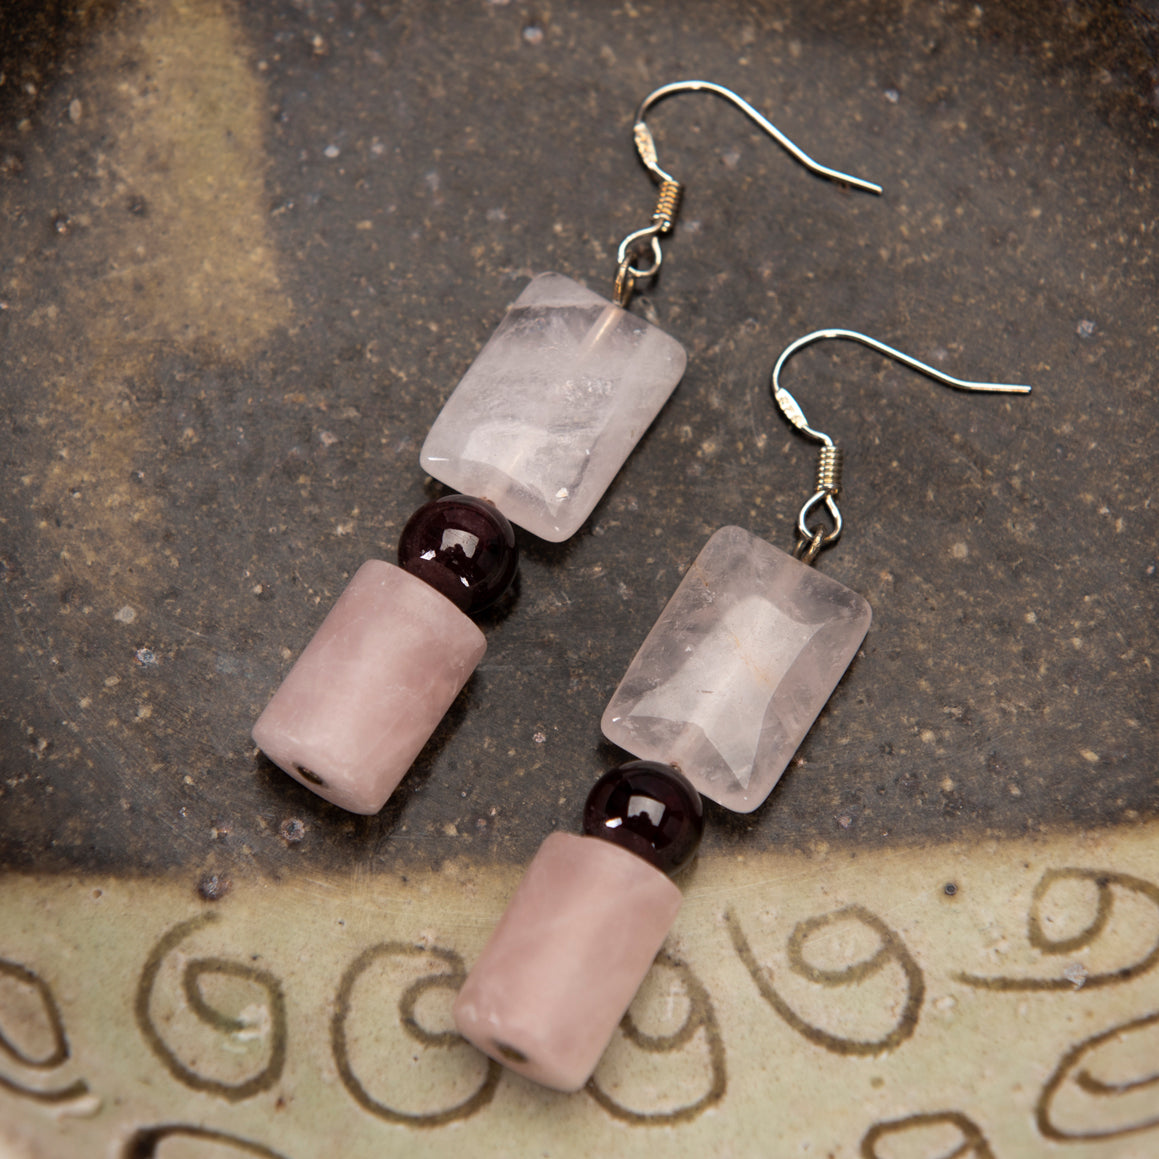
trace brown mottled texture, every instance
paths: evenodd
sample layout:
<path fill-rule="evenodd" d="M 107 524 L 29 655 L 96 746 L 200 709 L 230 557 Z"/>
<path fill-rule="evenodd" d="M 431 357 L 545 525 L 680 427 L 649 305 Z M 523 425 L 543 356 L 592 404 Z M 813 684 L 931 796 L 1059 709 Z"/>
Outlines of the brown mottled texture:
<path fill-rule="evenodd" d="M 781 422 L 765 393 L 768 371 L 785 342 L 822 324 L 858 328 L 953 371 L 1032 382 L 1030 399 L 955 396 L 861 350 L 813 350 L 792 363 L 790 389 L 847 451 L 843 539 L 818 566 L 869 600 L 875 620 L 861 652 L 766 805 L 742 819 L 710 809 L 705 855 L 810 846 L 850 848 L 1131 825 L 1155 815 L 1156 508 L 1152 496 L 1159 368 L 1155 254 L 1159 185 L 1155 5 L 828 2 L 590 5 L 167 2 L 121 5 L 54 63 L 53 35 L 37 33 L 43 80 L 34 100 L 6 104 L 0 135 L 0 615 L 0 864 L 23 869 L 291 873 L 469 859 L 523 863 L 553 828 L 576 829 L 588 787 L 623 755 L 599 739 L 599 716 L 635 650 L 709 533 L 735 523 L 788 548 L 796 511 L 811 489 L 812 451 Z M 327 805 L 256 757 L 248 729 L 359 563 L 390 552 L 410 511 L 440 490 L 422 476 L 417 452 L 441 404 L 532 273 L 551 268 L 609 294 L 618 239 L 648 221 L 655 190 L 632 156 L 630 113 L 653 86 L 696 74 L 732 85 L 820 160 L 882 183 L 882 198 L 851 194 L 804 172 L 734 110 L 703 95 L 673 98 L 651 114 L 661 159 L 689 187 L 661 277 L 633 305 L 690 352 L 683 382 L 577 536 L 556 547 L 523 535 L 521 580 L 483 621 L 489 654 L 382 815 L 355 819 Z M 292 814 L 310 839 L 289 845 L 279 827 Z"/>

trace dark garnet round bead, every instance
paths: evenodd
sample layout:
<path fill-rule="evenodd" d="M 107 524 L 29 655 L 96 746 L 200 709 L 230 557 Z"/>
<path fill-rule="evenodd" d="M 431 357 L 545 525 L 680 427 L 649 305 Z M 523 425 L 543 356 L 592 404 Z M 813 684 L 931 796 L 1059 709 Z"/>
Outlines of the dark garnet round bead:
<path fill-rule="evenodd" d="M 512 526 L 503 514 L 488 501 L 464 495 L 450 495 L 425 504 L 413 513 L 403 530 L 398 547 L 398 559 L 401 567 L 429 584 L 468 614 L 478 613 L 497 601 L 506 591 L 515 577 L 518 564 L 518 551 Z"/>
<path fill-rule="evenodd" d="M 684 866 L 695 854 L 703 833 L 704 823 L 701 799 L 693 787 L 676 769 L 662 763 L 647 761 L 632 761 L 623 764 L 603 775 L 590 792 L 584 809 L 583 830 L 585 834 L 611 841 L 642 857 L 655 867 L 670 875 Z"/>

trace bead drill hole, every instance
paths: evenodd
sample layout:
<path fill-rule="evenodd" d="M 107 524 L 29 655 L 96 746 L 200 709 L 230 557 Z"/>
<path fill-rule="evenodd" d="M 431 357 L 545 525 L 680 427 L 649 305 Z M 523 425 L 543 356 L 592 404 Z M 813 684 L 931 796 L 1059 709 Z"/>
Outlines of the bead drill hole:
<path fill-rule="evenodd" d="M 303 766 L 296 766 L 297 771 L 303 780 L 315 785 L 322 786 L 326 785 L 323 778 L 311 770 Z"/>
<path fill-rule="evenodd" d="M 507 1061 L 518 1064 L 527 1064 L 530 1060 L 526 1054 L 514 1047 L 501 1042 L 495 1041 L 494 1046 L 497 1052 Z"/>

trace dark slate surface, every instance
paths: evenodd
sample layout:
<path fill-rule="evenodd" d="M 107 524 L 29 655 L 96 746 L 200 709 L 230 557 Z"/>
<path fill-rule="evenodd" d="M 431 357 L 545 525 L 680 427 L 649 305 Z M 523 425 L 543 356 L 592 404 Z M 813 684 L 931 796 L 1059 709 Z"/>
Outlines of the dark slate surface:
<path fill-rule="evenodd" d="M 157 70 L 135 5 L 56 7 L 45 22 L 9 8 L 0 197 L 0 389 L 3 393 L 0 685 L 0 864 L 16 869 L 292 873 L 468 858 L 522 861 L 552 828 L 576 829 L 587 787 L 620 754 L 601 740 L 597 720 L 617 680 L 688 563 L 714 528 L 736 522 L 787 548 L 796 511 L 812 485 L 813 453 L 772 410 L 765 379 L 783 344 L 820 325 L 856 327 L 964 375 L 1031 381 L 1031 399 L 956 396 L 858 349 L 826 345 L 794 361 L 787 377 L 809 415 L 847 448 L 846 536 L 819 566 L 870 599 L 876 617 L 863 650 L 771 800 L 748 818 L 710 808 L 707 851 L 914 842 L 1130 824 L 1156 815 L 1155 638 L 1156 261 L 1159 9 L 1136 5 L 782 4 L 356 4 L 318 2 L 193 6 L 192 25 L 154 30 L 183 59 Z M 475 678 L 381 816 L 355 819 L 317 801 L 254 753 L 248 727 L 353 570 L 368 556 L 390 557 L 408 512 L 439 490 L 417 467 L 418 447 L 439 406 L 531 272 L 554 268 L 609 293 L 617 239 L 648 220 L 654 191 L 631 151 L 631 112 L 652 87 L 694 75 L 732 85 L 820 160 L 881 182 L 880 200 L 813 179 L 724 103 L 683 95 L 652 114 L 662 159 L 689 187 L 663 275 L 634 305 L 685 343 L 691 357 L 684 382 L 582 532 L 560 547 L 526 537 L 519 588 L 484 623 L 490 650 Z"/>

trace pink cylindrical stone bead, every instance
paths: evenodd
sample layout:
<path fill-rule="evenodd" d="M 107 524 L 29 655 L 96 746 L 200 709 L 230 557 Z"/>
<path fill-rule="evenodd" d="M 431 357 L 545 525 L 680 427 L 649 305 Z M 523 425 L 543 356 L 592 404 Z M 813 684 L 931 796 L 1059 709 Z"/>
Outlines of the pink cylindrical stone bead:
<path fill-rule="evenodd" d="M 484 635 L 464 613 L 426 583 L 391 564 L 371 560 L 360 567 L 254 726 L 253 739 L 272 761 L 309 788 L 336 805 L 356 813 L 373 814 L 382 808 L 483 656 L 486 644 Z"/>
<path fill-rule="evenodd" d="M 666 875 L 624 848 L 598 838 L 554 832 L 544 841 L 454 1003 L 453 1015 L 460 1032 L 481 1051 L 533 1081 L 563 1091 L 579 1090 L 591 1075 L 660 948 L 680 908 L 681 892 Z"/>

